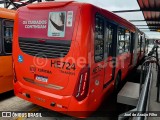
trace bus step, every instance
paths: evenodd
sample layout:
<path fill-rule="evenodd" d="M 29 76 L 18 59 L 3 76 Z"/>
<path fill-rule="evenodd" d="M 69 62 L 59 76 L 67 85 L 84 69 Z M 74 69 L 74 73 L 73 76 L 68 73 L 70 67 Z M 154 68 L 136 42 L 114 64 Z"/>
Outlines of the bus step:
<path fill-rule="evenodd" d="M 139 95 L 139 88 L 140 84 L 139 83 L 127 82 L 118 94 L 117 99 L 117 103 L 120 103 L 128 105 L 136 106 L 138 101 Z"/>

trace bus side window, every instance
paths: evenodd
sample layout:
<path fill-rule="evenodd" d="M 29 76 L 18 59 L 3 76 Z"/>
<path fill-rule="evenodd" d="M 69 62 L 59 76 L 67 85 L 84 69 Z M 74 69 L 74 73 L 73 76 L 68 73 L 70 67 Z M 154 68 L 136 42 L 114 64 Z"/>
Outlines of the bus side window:
<path fill-rule="evenodd" d="M 13 30 L 13 21 L 8 20 L 4 20 L 3 23 L 3 27 L 4 25 L 3 30 L 3 35 L 4 41 L 3 42 L 4 48 L 4 52 L 7 53 L 12 53 L 12 44 Z"/>
<path fill-rule="evenodd" d="M 131 32 L 130 47 L 130 51 L 133 52 L 135 45 L 135 33 Z"/>
<path fill-rule="evenodd" d="M 125 29 L 121 28 L 118 28 L 118 42 L 116 43 L 118 43 L 117 47 L 118 51 L 119 54 L 123 53 L 125 50 Z"/>
<path fill-rule="evenodd" d="M 97 15 L 96 14 L 95 27 L 95 46 L 94 44 L 95 48 L 94 46 L 95 50 L 95 54 L 94 59 L 95 57 L 95 62 L 99 62 L 103 60 L 104 56 L 104 20 L 101 16 Z"/>
<path fill-rule="evenodd" d="M 138 48 L 140 48 L 141 42 L 141 35 L 142 34 L 138 33 Z"/>
<path fill-rule="evenodd" d="M 131 43 L 131 34 L 129 30 L 125 30 L 125 52 L 126 52 L 130 51 Z"/>
<path fill-rule="evenodd" d="M 106 44 L 108 56 L 111 56 L 112 54 L 112 47 L 113 37 L 113 33 L 114 27 L 109 23 L 108 22 L 107 29 L 107 33 L 108 31 L 107 38 L 107 46 Z"/>

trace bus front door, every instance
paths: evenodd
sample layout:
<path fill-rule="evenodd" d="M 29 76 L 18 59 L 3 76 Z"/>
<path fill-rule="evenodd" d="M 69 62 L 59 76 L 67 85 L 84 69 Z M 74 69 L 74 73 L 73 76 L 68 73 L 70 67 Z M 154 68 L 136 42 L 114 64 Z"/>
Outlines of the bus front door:
<path fill-rule="evenodd" d="M 12 62 L 12 41 L 13 25 L 13 21 L 5 19 L 3 19 L 0 23 L 1 23 L 0 28 L 0 32 L 1 30 L 0 35 L 0 93 L 2 93 L 13 89 L 13 84 L 12 79 L 13 81 Z"/>
<path fill-rule="evenodd" d="M 104 43 L 105 45 L 104 54 L 105 58 L 104 63 L 105 76 L 104 83 L 104 88 L 105 88 L 113 81 L 115 73 L 115 69 L 116 65 L 115 62 L 116 58 L 115 60 L 116 56 L 115 58 L 116 53 L 116 49 L 114 48 L 117 48 L 113 45 L 116 45 L 116 38 L 115 34 L 117 34 L 116 31 L 116 26 L 114 24 L 107 22 L 106 21 L 105 34 L 105 39 Z"/>

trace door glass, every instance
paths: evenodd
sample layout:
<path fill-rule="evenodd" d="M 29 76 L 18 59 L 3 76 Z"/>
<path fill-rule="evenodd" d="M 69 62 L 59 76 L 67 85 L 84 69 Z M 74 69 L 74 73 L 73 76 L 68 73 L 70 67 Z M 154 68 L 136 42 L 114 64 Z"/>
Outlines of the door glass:
<path fill-rule="evenodd" d="M 95 62 L 99 62 L 103 60 L 104 54 L 104 19 L 102 17 L 97 15 L 95 21 Z"/>
<path fill-rule="evenodd" d="M 107 29 L 108 33 L 107 36 L 108 34 L 107 39 L 107 46 L 106 44 L 108 56 L 111 56 L 112 54 L 112 47 L 113 37 L 113 33 L 114 27 L 109 23 L 108 22 Z"/>

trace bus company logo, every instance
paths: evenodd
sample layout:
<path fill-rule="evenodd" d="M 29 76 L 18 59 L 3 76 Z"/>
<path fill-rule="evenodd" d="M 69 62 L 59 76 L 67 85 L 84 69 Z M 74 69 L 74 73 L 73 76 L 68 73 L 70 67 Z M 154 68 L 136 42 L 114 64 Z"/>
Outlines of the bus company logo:
<path fill-rule="evenodd" d="M 36 71 L 36 67 L 32 65 L 30 67 L 30 72 L 35 73 Z"/>
<path fill-rule="evenodd" d="M 48 74 L 52 74 L 52 71 L 39 68 L 38 69 L 39 72 L 43 72 Z"/>

